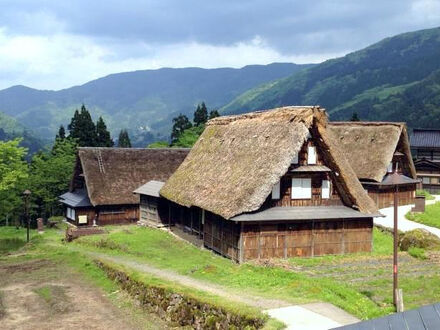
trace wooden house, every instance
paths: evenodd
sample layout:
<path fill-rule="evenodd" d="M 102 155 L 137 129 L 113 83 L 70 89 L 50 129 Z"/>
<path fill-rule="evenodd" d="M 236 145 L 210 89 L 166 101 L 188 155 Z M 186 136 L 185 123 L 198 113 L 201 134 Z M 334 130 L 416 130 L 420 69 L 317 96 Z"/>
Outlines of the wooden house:
<path fill-rule="evenodd" d="M 371 251 L 373 218 L 378 212 L 377 207 L 365 191 L 339 148 L 337 142 L 327 132 L 327 116 L 324 110 L 318 107 L 284 107 L 266 111 L 256 112 L 235 116 L 220 117 L 209 121 L 204 131 L 184 161 L 158 192 L 153 192 L 168 201 L 168 210 L 159 221 L 190 229 L 203 240 L 204 246 L 239 262 L 259 258 L 311 256 Z"/>
<path fill-rule="evenodd" d="M 69 191 L 60 196 L 60 202 L 66 206 L 66 219 L 74 225 L 83 226 L 129 223 L 137 221 L 139 217 L 139 196 L 133 194 L 133 190 L 142 184 L 151 180 L 167 180 L 188 154 L 188 149 L 174 149 L 169 148 L 159 149 L 113 148 L 79 148 Z"/>
<path fill-rule="evenodd" d="M 423 188 L 432 194 L 440 194 L 440 129 L 414 129 L 411 135 L 410 140 L 411 149 L 417 174 L 417 178 L 421 180 Z"/>
<path fill-rule="evenodd" d="M 379 209 L 392 206 L 394 202 L 393 191 L 393 187 L 387 184 L 386 178 L 394 171 L 405 176 L 406 184 L 399 187 L 398 198 L 399 205 L 403 205 L 414 204 L 417 181 L 416 173 L 411 154 L 406 126 L 404 123 L 388 122 L 330 122 L 329 127 L 330 132 L 334 137 L 357 176 L 370 196 L 376 203 Z"/>

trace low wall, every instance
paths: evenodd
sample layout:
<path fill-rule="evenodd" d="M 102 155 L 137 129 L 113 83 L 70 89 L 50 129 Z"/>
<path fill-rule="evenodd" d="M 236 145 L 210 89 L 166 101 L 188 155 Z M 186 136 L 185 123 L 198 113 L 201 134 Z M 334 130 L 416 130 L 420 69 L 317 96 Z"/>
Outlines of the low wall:
<path fill-rule="evenodd" d="M 96 261 L 96 264 L 106 273 L 109 278 L 113 280 L 133 297 L 139 301 L 141 305 L 149 311 L 155 313 L 162 319 L 168 322 L 176 324 L 180 326 L 190 326 L 195 329 L 259 329 L 263 327 L 266 320 L 263 318 L 241 315 L 226 310 L 221 307 L 199 301 L 192 297 L 188 297 L 183 294 L 172 292 L 164 288 L 148 285 L 131 277 L 126 273 L 100 261 Z"/>
<path fill-rule="evenodd" d="M 65 235 L 67 243 L 68 242 L 70 242 L 79 237 L 88 235 L 103 234 L 105 233 L 105 230 L 95 227 L 77 227 L 79 228 L 73 227 L 68 227 L 66 230 L 66 235 Z"/>

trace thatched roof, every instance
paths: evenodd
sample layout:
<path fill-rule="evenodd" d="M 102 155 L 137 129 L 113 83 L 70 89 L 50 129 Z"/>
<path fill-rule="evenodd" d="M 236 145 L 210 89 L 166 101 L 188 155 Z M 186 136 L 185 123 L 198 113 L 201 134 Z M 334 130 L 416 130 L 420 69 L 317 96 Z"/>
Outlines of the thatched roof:
<path fill-rule="evenodd" d="M 353 171 L 343 157 L 337 153 L 336 146 L 325 133 L 327 118 L 325 111 L 318 107 L 285 107 L 266 111 L 255 112 L 237 116 L 220 117 L 209 121 L 203 133 L 182 164 L 166 183 L 160 192 L 162 196 L 181 205 L 188 206 L 197 206 L 228 219 L 239 214 L 255 211 L 261 207 L 274 186 L 287 171 L 292 160 L 306 140 L 309 133 L 323 138 L 322 145 L 328 158 L 329 164 L 341 174 L 335 178 L 338 185 L 347 189 L 342 196 L 348 206 L 356 205 L 362 212 L 373 213 L 377 211 L 375 205 L 365 192 Z"/>
<path fill-rule="evenodd" d="M 133 194 L 133 191 L 141 185 L 151 180 L 166 181 L 182 162 L 188 153 L 190 149 L 176 149 L 172 148 L 156 149 L 116 148 L 79 148 L 77 159 L 81 166 L 90 200 L 93 206 L 100 205 L 139 204 L 139 196 Z M 74 175 L 80 175 L 79 172 Z"/>
<path fill-rule="evenodd" d="M 412 159 L 406 126 L 404 123 L 388 122 L 331 122 L 328 129 L 335 135 L 338 142 L 350 164 L 356 173 L 359 179 L 381 182 L 387 172 L 387 168 L 392 159 L 395 152 L 398 151 L 404 154 L 405 162 L 405 173 L 412 178 L 416 179 L 416 173 Z"/>

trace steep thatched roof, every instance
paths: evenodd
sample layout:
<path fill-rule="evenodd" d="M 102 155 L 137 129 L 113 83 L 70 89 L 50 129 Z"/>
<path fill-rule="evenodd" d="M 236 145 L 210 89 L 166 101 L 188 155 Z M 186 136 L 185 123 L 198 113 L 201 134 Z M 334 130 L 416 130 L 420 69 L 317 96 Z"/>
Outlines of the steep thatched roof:
<path fill-rule="evenodd" d="M 350 164 L 360 180 L 372 180 L 380 183 L 387 171 L 387 168 L 392 159 L 395 152 L 400 151 L 406 159 L 405 164 L 405 174 L 416 179 L 416 174 L 410 151 L 409 142 L 405 123 L 387 122 L 330 122 L 329 129 L 335 136 L 338 142 Z"/>
<path fill-rule="evenodd" d="M 219 117 L 208 122 L 205 130 L 182 164 L 166 183 L 160 192 L 163 197 L 185 206 L 197 206 L 222 216 L 227 219 L 239 214 L 259 209 L 271 191 L 273 187 L 286 172 L 292 160 L 306 140 L 309 132 L 323 137 L 322 147 L 326 149 L 326 154 L 330 163 L 337 169 L 340 175 L 336 177 L 339 186 L 348 189 L 343 200 L 350 206 L 356 205 L 362 212 L 375 213 L 377 209 L 360 184 L 353 171 L 343 157 L 337 153 L 337 147 L 325 133 L 327 118 L 325 111 L 317 107 L 284 107 L 266 111 L 255 112 L 237 116 Z M 350 182 L 343 183 L 344 179 Z"/>
<path fill-rule="evenodd" d="M 134 204 L 139 203 L 139 196 L 133 194 L 133 191 L 141 185 L 151 180 L 155 180 L 166 181 L 182 162 L 188 153 L 190 149 L 176 149 L 172 148 L 156 149 L 116 148 L 79 148 L 77 160 L 80 164 L 82 169 L 89 197 L 91 202 L 94 206 L 99 205 Z"/>

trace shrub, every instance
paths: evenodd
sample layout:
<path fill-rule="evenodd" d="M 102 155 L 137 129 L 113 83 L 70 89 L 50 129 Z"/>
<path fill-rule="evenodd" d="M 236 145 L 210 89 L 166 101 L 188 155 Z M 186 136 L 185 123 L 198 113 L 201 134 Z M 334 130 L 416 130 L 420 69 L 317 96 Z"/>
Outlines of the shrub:
<path fill-rule="evenodd" d="M 433 249 L 440 248 L 440 239 L 435 235 L 424 229 L 415 229 L 405 233 L 400 237 L 399 246 L 402 251 L 408 251 L 409 247 L 414 247 L 426 249 Z"/>
<path fill-rule="evenodd" d="M 425 196 L 425 200 L 433 200 L 435 199 L 434 196 L 433 196 L 427 191 L 422 189 L 420 190 L 416 190 L 416 196 Z"/>
<path fill-rule="evenodd" d="M 59 223 L 63 221 L 64 217 L 65 216 L 52 216 L 48 218 L 48 222 L 54 222 Z"/>

